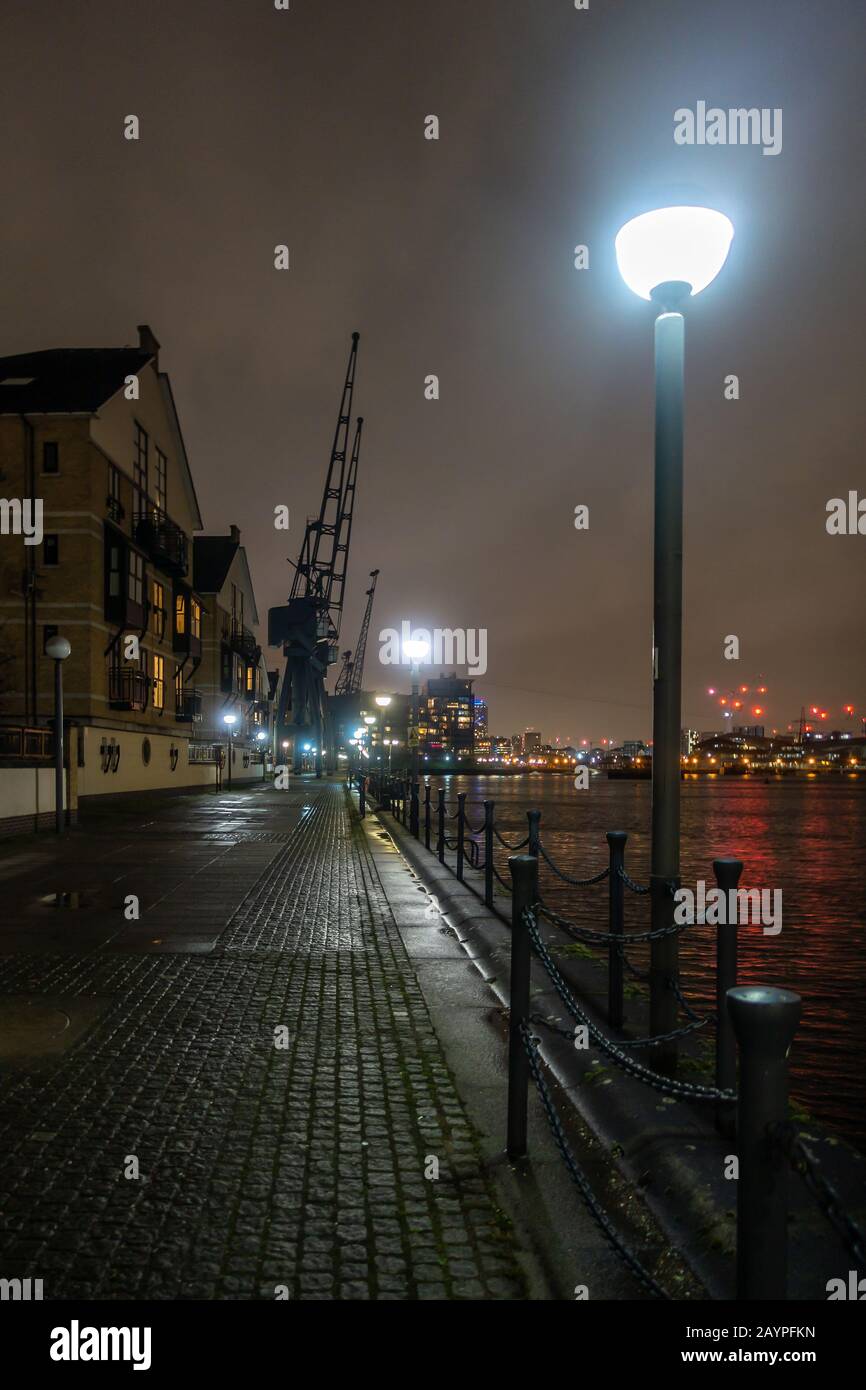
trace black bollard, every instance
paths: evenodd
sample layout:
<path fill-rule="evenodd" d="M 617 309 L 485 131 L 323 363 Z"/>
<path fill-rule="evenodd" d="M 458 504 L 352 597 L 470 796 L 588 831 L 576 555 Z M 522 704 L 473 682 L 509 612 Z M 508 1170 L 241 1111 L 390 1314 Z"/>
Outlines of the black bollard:
<path fill-rule="evenodd" d="M 624 923 L 624 886 L 621 874 L 624 864 L 624 853 L 628 836 L 626 832 L 612 831 L 606 833 L 609 849 L 609 934 L 622 938 Z M 612 1027 L 622 1029 L 624 1020 L 624 990 L 622 945 L 617 942 L 609 942 L 608 1021 Z"/>
<path fill-rule="evenodd" d="M 431 786 L 429 782 L 425 782 L 424 805 L 424 830 L 425 848 L 430 851 L 431 827 Z"/>
<path fill-rule="evenodd" d="M 720 858 L 712 862 L 718 888 L 725 893 L 726 910 L 723 915 L 726 921 L 717 924 L 716 935 L 716 1086 L 722 1090 L 736 1090 L 736 1040 L 730 1015 L 726 1006 L 726 994 L 737 985 L 738 934 L 737 913 L 728 911 L 731 900 L 729 894 L 736 891 L 743 868 L 742 862 L 732 858 Z M 736 1112 L 733 1104 L 718 1102 L 715 1111 L 715 1122 L 717 1130 L 726 1137 L 732 1138 L 736 1131 Z"/>
<path fill-rule="evenodd" d="M 528 1022 L 530 1007 L 531 944 L 528 926 L 524 919 L 525 912 L 535 904 L 537 897 L 538 859 L 532 855 L 510 855 L 508 862 L 512 880 L 512 923 L 511 936 L 507 1135 L 507 1153 L 510 1158 L 522 1157 L 527 1151 L 527 1098 L 529 1074 L 528 1059 L 520 1029 L 521 1024 Z"/>
<path fill-rule="evenodd" d="M 787 1121 L 788 1093 L 787 1057 L 801 1013 L 801 998 L 791 991 L 761 986 L 741 986 L 728 991 L 727 1004 L 739 1048 L 740 1061 L 737 1112 L 737 1147 L 740 1165 L 737 1186 L 737 1299 L 749 1301 L 785 1300 L 786 1296 L 788 1196 L 787 1158 L 771 1136 L 772 1128 Z"/>
<path fill-rule="evenodd" d="M 531 810 L 527 811 L 528 831 L 528 839 L 527 854 L 531 855 L 537 858 L 539 851 L 541 810 Z"/>
<path fill-rule="evenodd" d="M 463 881 L 464 873 L 465 841 L 465 810 L 466 792 L 461 792 L 457 794 L 458 808 L 457 822 L 458 826 L 457 849 L 456 876 L 459 881 Z"/>
<path fill-rule="evenodd" d="M 437 795 L 438 795 L 437 814 L 438 819 L 437 836 L 437 852 L 440 863 L 445 863 L 445 788 L 439 787 Z"/>
<path fill-rule="evenodd" d="M 366 813 L 366 780 L 364 776 L 359 776 L 358 780 L 359 796 L 359 809 L 361 818 L 364 818 Z"/>
<path fill-rule="evenodd" d="M 410 832 L 417 840 L 419 837 L 419 797 L 420 787 L 418 783 L 413 781 L 411 785 L 410 820 Z"/>
<path fill-rule="evenodd" d="M 485 855 L 484 872 L 484 904 L 489 908 L 493 907 L 494 882 L 493 863 L 494 841 L 493 831 L 495 803 L 491 801 L 484 801 L 484 851 Z"/>

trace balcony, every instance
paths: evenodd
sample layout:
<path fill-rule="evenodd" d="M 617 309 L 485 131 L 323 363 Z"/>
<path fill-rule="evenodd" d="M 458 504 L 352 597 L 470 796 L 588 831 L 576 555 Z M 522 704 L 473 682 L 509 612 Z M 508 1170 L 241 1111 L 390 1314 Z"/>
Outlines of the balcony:
<path fill-rule="evenodd" d="M 254 635 L 248 630 L 237 624 L 233 624 L 231 630 L 230 645 L 234 651 L 246 659 L 251 661 L 256 660 L 260 652 Z"/>
<path fill-rule="evenodd" d="M 202 698 L 199 693 L 186 691 L 176 699 L 175 712 L 175 717 L 178 722 L 197 722 L 201 720 L 202 714 Z"/>
<path fill-rule="evenodd" d="M 150 679 L 141 672 L 128 667 L 110 667 L 108 673 L 108 691 L 109 705 L 115 709 L 133 711 L 144 711 L 147 707 L 151 685 Z"/>
<path fill-rule="evenodd" d="M 146 510 L 134 513 L 134 538 L 146 550 L 151 560 L 162 569 L 179 576 L 186 575 L 188 568 L 188 542 L 185 532 L 159 508 L 150 505 Z"/>

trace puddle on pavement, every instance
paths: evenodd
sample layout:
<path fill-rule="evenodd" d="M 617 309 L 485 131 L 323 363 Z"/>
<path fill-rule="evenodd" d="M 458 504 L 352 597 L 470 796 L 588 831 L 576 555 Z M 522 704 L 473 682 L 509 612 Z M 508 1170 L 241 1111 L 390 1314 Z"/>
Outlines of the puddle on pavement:
<path fill-rule="evenodd" d="M 60 890 L 53 893 L 40 896 L 38 900 L 39 904 L 65 910 L 77 910 L 89 907 L 92 901 L 92 890 Z"/>

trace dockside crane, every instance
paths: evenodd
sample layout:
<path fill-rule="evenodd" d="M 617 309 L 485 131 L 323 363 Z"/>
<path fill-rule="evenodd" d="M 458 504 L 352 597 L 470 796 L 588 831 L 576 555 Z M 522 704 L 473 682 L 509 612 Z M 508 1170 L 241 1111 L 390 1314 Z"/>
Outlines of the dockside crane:
<path fill-rule="evenodd" d="M 282 646 L 286 662 L 277 712 L 277 738 L 280 749 L 288 741 L 294 770 L 300 770 L 305 743 L 314 739 L 316 775 L 321 777 L 326 746 L 333 764 L 333 750 L 325 690 L 328 668 L 338 660 L 338 649 L 363 422 L 358 418 L 351 450 L 349 445 L 359 334 L 353 334 L 326 480 L 318 517 L 308 521 L 287 604 L 269 609 L 268 639 L 271 646 Z"/>
<path fill-rule="evenodd" d="M 359 694 L 362 688 L 366 648 L 371 618 L 374 597 L 379 570 L 370 571 L 371 586 L 366 592 L 367 602 L 358 640 L 354 652 L 348 651 L 343 654 L 343 664 L 334 689 L 334 695 Z"/>

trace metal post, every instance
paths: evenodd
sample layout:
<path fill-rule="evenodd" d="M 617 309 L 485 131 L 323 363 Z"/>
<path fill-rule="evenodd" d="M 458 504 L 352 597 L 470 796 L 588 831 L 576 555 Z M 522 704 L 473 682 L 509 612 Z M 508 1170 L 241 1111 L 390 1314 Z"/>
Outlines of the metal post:
<path fill-rule="evenodd" d="M 624 864 L 624 853 L 628 836 L 624 831 L 609 831 L 606 835 L 609 846 L 609 933 L 621 939 L 623 932 L 624 885 L 621 874 Z M 611 1026 L 622 1029 L 624 1020 L 624 999 L 623 958 L 621 942 L 611 942 L 609 946 L 608 1021 Z"/>
<path fill-rule="evenodd" d="M 730 909 L 732 892 L 735 911 L 726 910 L 716 928 L 716 1085 L 720 1090 L 736 1090 L 736 1043 L 732 1021 L 726 1006 L 726 994 L 737 984 L 738 930 L 736 903 L 736 891 L 743 868 L 742 862 L 732 858 L 722 858 L 712 861 L 718 888 L 724 892 L 726 908 Z M 715 1115 L 716 1128 L 728 1138 L 735 1135 L 735 1111 L 730 1104 L 717 1103 Z"/>
<path fill-rule="evenodd" d="M 64 811 L 64 733 L 62 660 L 58 659 L 55 662 L 55 720 L 54 741 L 55 763 L 55 828 L 58 835 L 63 835 L 65 822 Z"/>
<path fill-rule="evenodd" d="M 465 832 L 465 810 L 466 792 L 457 793 L 458 809 L 457 823 L 458 827 L 457 846 L 456 877 L 460 882 L 464 879 Z"/>
<path fill-rule="evenodd" d="M 662 311 L 655 321 L 655 383 L 656 405 L 655 436 L 653 707 L 651 900 L 651 924 L 654 931 L 673 925 L 674 903 L 673 893 L 679 885 L 682 613 L 683 411 L 684 319 L 682 313 Z M 668 982 L 678 975 L 678 936 L 673 932 L 651 943 L 650 980 L 650 1035 L 663 1034 L 676 1028 L 677 1000 Z M 657 1071 L 670 1072 L 675 1068 L 677 1053 L 675 1040 L 652 1048 L 652 1064 Z"/>
<path fill-rule="evenodd" d="M 359 799 L 359 805 L 360 817 L 363 819 L 366 813 L 366 778 L 362 775 L 358 777 Z"/>
<path fill-rule="evenodd" d="M 413 783 L 417 781 L 419 774 L 419 694 L 420 666 L 417 661 L 413 661 L 411 670 L 412 678 L 412 723 L 411 746 L 411 779 Z"/>
<path fill-rule="evenodd" d="M 528 830 L 528 841 L 527 854 L 531 855 L 537 858 L 539 851 L 541 810 L 531 810 L 527 812 Z"/>
<path fill-rule="evenodd" d="M 438 798 L 437 811 L 438 819 L 437 852 L 440 863 L 445 863 L 445 789 L 441 786 L 438 790 Z"/>
<path fill-rule="evenodd" d="M 425 782 L 424 807 L 424 829 L 425 847 L 429 852 L 430 848 L 431 826 L 431 786 L 429 782 Z"/>
<path fill-rule="evenodd" d="M 417 840 L 419 837 L 419 796 L 420 788 L 418 782 L 413 780 L 411 787 L 410 822 L 410 832 Z"/>
<path fill-rule="evenodd" d="M 484 800 L 484 851 L 485 855 L 484 872 L 484 904 L 489 908 L 493 908 L 494 882 L 493 863 L 494 841 L 493 829 L 495 802 Z"/>
<path fill-rule="evenodd" d="M 770 1136 L 771 1127 L 787 1122 L 788 1094 L 787 1057 L 800 1017 L 802 999 L 791 991 L 759 986 L 741 986 L 728 991 L 727 1002 L 740 1054 L 737 1124 L 739 1167 L 737 1186 L 737 1299 L 749 1301 L 784 1300 L 786 1296 L 788 1199 L 787 1158 Z"/>
<path fill-rule="evenodd" d="M 528 1061 L 520 1026 L 528 1021 L 530 1008 L 531 941 L 524 914 L 537 900 L 538 859 L 530 855 L 511 855 L 508 860 L 512 881 L 512 923 L 511 938 L 507 1134 L 507 1153 L 510 1158 L 522 1157 L 527 1151 L 527 1098 L 529 1074 Z"/>

